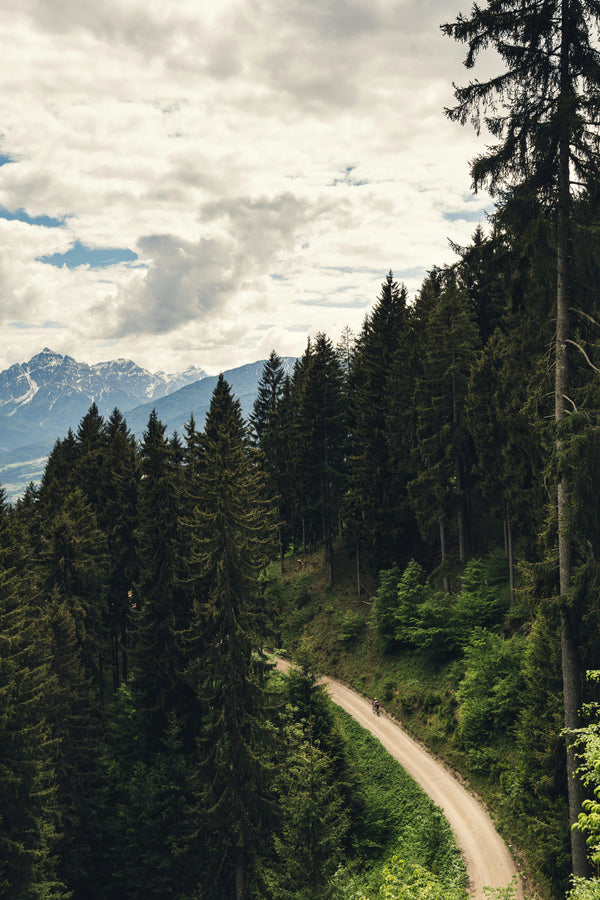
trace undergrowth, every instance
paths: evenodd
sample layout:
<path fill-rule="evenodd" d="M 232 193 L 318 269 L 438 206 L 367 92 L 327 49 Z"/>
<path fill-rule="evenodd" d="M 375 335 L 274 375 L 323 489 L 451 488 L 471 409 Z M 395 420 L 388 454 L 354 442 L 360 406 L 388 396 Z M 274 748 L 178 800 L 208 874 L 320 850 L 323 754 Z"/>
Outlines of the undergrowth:
<path fill-rule="evenodd" d="M 336 551 L 336 583 L 332 589 L 327 585 L 322 551 L 303 556 L 301 565 L 294 564 L 282 575 L 275 565 L 271 571 L 271 600 L 277 612 L 275 644 L 292 659 L 303 659 L 315 671 L 336 677 L 368 697 L 379 697 L 386 714 L 399 720 L 404 728 L 438 755 L 460 775 L 464 775 L 491 812 L 500 831 L 511 844 L 518 845 L 523 838 L 518 823 L 513 820 L 501 785 L 514 763 L 512 743 L 500 733 L 489 746 L 480 750 L 462 745 L 457 737 L 459 721 L 458 690 L 465 673 L 464 657 L 459 654 L 436 657 L 414 648 L 391 652 L 383 646 L 374 626 L 373 602 L 378 587 L 375 577 L 369 582 L 363 573 L 360 600 L 357 594 L 354 560 L 345 558 L 341 544 Z M 534 877 L 522 858 L 527 896 L 555 897 L 537 870 Z"/>

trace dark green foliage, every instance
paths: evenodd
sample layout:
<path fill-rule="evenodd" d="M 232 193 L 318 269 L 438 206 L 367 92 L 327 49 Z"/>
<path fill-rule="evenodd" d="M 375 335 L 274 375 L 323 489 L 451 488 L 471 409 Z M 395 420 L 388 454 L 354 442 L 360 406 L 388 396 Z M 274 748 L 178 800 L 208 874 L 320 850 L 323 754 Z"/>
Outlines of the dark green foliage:
<path fill-rule="evenodd" d="M 430 658 L 443 657 L 460 651 L 468 642 L 474 628 L 492 625 L 498 620 L 503 607 L 498 584 L 488 584 L 489 567 L 481 560 L 473 559 L 466 566 L 461 591 L 454 595 L 434 590 L 426 581 L 424 569 L 412 559 L 401 574 L 398 569 L 386 570 L 380 573 L 380 586 L 375 598 L 373 621 L 380 637 L 388 649 L 403 645 L 411 645 L 424 651 Z"/>
<path fill-rule="evenodd" d="M 137 525 L 137 509 L 140 474 L 139 459 L 135 441 L 119 411 L 115 408 L 105 428 L 106 442 L 103 464 L 103 476 L 106 484 L 101 519 L 107 540 L 109 574 L 107 579 L 108 615 L 111 645 L 111 663 L 113 675 L 113 689 L 117 688 L 122 679 L 127 680 L 128 671 L 129 633 L 133 587 L 138 575 L 135 536 Z"/>
<path fill-rule="evenodd" d="M 522 709 L 518 717 L 515 738 L 517 753 L 517 764 L 511 776 L 507 793 L 523 841 L 529 841 L 529 857 L 535 869 L 554 885 L 558 895 L 566 888 L 570 869 L 569 826 L 566 793 L 566 769 L 565 748 L 561 733 L 563 718 L 558 611 L 545 603 L 540 609 L 528 637 L 523 664 L 524 689 L 521 696 Z"/>
<path fill-rule="evenodd" d="M 416 380 L 414 398 L 417 440 L 413 447 L 416 476 L 409 484 L 409 493 L 423 538 L 430 541 L 439 532 L 442 562 L 446 553 L 446 537 L 456 532 L 460 561 L 465 562 L 467 549 L 472 546 L 470 493 L 471 445 L 466 420 L 465 401 L 469 376 L 479 345 L 479 338 L 468 296 L 457 281 L 455 272 L 447 271 L 441 279 L 439 293 L 429 311 L 424 316 L 425 331 L 421 336 L 421 369 Z"/>
<path fill-rule="evenodd" d="M 108 643 L 106 595 L 106 542 L 104 534 L 99 528 L 93 510 L 80 489 L 76 488 L 65 497 L 61 510 L 43 524 L 41 534 L 41 573 L 47 596 L 56 596 L 66 604 L 73 621 L 82 662 L 88 677 L 92 679 L 96 691 L 100 697 L 104 689 L 104 675 L 110 654 Z"/>
<path fill-rule="evenodd" d="M 373 623 L 384 646 L 388 649 L 393 646 L 396 640 L 396 617 L 398 609 L 398 586 L 401 576 L 401 570 L 397 567 L 380 571 L 379 576 L 379 586 L 375 596 L 373 607 Z"/>
<path fill-rule="evenodd" d="M 512 743 L 519 714 L 523 689 L 522 662 L 525 648 L 524 639 L 516 637 L 507 640 L 481 628 L 475 628 L 464 654 L 465 672 L 457 691 L 459 725 L 456 736 L 464 748 L 475 754 L 496 736 L 502 736 L 507 742 Z"/>
<path fill-rule="evenodd" d="M 273 834 L 273 863 L 265 867 L 262 876 L 267 888 L 267 896 L 276 900 L 310 900 L 332 897 L 331 878 L 344 858 L 343 841 L 349 826 L 349 818 L 331 760 L 315 738 L 313 724 L 310 720 L 295 727 L 290 726 L 286 736 L 293 749 L 275 779 L 274 786 L 282 816 L 281 828 Z"/>
<path fill-rule="evenodd" d="M 205 835 L 199 829 L 200 814 L 198 797 L 199 781 L 190 756 L 184 753 L 174 717 L 170 717 L 162 739 L 152 754 L 139 754 L 139 718 L 128 690 L 122 686 L 112 712 L 108 746 L 104 830 L 105 865 L 108 878 L 100 895 L 107 900 L 137 900 L 145 897 L 182 899 L 198 896 L 198 887 L 206 861 Z"/>
<path fill-rule="evenodd" d="M 273 350 L 264 368 L 258 388 L 258 393 L 250 420 L 256 441 L 261 450 L 268 491 L 274 499 L 277 517 L 279 543 L 280 563 L 282 571 L 284 567 L 284 539 L 283 534 L 284 524 L 283 520 L 284 510 L 290 506 L 283 501 L 287 490 L 287 468 L 285 462 L 286 437 L 284 407 L 282 400 L 284 385 L 284 372 L 281 360 Z"/>
<path fill-rule="evenodd" d="M 144 437 L 141 466 L 142 478 L 139 489 L 138 526 L 136 533 L 138 580 L 134 588 L 132 616 L 135 624 L 133 651 L 137 702 L 144 716 L 148 740 L 157 741 L 166 727 L 171 712 L 186 705 L 186 685 L 183 674 L 185 663 L 179 635 L 190 623 L 192 604 L 191 594 L 179 577 L 181 537 L 179 519 L 181 504 L 177 490 L 176 471 L 169 446 L 164 436 L 165 428 L 152 411 Z"/>
<path fill-rule="evenodd" d="M 202 892 L 204 897 L 242 897 L 253 874 L 254 858 L 261 841 L 261 825 L 268 810 L 265 781 L 266 765 L 261 759 L 268 731 L 265 724 L 267 696 L 265 687 L 266 663 L 262 654 L 266 631 L 266 615 L 261 577 L 273 550 L 273 531 L 261 476 L 240 411 L 239 402 L 234 400 L 227 382 L 220 376 L 214 392 L 203 435 L 198 439 L 198 464 L 190 473 L 193 483 L 189 491 L 198 499 L 184 525 L 190 540 L 189 572 L 195 584 L 196 598 L 193 618 L 186 638 L 187 678 L 203 716 L 199 745 L 206 786 L 206 813 L 213 849 Z"/>
<path fill-rule="evenodd" d="M 488 183 L 493 191 L 522 180 L 543 197 L 551 197 L 557 184 L 561 145 L 566 130 L 571 164 L 579 182 L 593 183 L 598 175 L 598 136 L 589 125 L 598 121 L 600 110 L 597 91 L 600 80 L 595 28 L 600 18 L 600 9 L 594 0 L 572 0 L 567 5 L 561 0 L 546 0 L 541 4 L 532 0 L 517 5 L 492 4 L 492 8 L 474 6 L 470 17 L 460 15 L 455 22 L 442 26 L 445 33 L 469 46 L 464 65 L 471 70 L 479 53 L 492 45 L 505 63 L 505 71 L 486 82 L 472 81 L 465 87 L 455 87 L 457 105 L 446 113 L 454 120 L 464 123 L 469 119 L 477 130 L 484 124 L 498 141 L 473 161 L 471 170 L 475 187 Z M 563 54 L 568 55 L 568 65 L 564 67 Z"/>
<path fill-rule="evenodd" d="M 58 877 L 55 852 L 59 831 L 56 797 L 55 747 L 47 715 L 49 696 L 55 686 L 49 666 L 49 649 L 42 626 L 43 620 L 35 606 L 32 579 L 20 576 L 10 562 L 16 556 L 3 492 L 0 493 L 0 867 L 0 894 L 19 900 L 68 897 L 68 893 Z"/>
<path fill-rule="evenodd" d="M 354 543 L 364 550 L 377 568 L 395 563 L 412 526 L 412 516 L 408 509 L 406 490 L 407 475 L 405 470 L 412 434 L 410 405 L 405 401 L 413 392 L 413 346 L 406 288 L 397 283 L 389 272 L 373 311 L 368 315 L 355 345 L 348 373 L 349 416 L 352 439 L 349 456 L 348 496 L 346 501 L 350 535 Z"/>
<path fill-rule="evenodd" d="M 342 370 L 331 341 L 323 334 L 318 334 L 313 345 L 309 345 L 303 357 L 301 371 L 294 376 L 297 382 L 299 427 L 298 474 L 300 497 L 299 510 L 305 531 L 323 544 L 329 584 L 334 583 L 333 539 L 337 530 L 338 514 L 341 503 L 347 432 L 346 428 Z"/>

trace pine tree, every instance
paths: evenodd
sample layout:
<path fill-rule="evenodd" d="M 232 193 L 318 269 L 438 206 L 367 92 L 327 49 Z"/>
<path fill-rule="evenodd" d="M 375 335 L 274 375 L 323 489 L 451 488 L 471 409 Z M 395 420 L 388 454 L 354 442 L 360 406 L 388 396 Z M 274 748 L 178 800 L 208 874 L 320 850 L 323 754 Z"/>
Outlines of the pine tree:
<path fill-rule="evenodd" d="M 139 462 L 135 439 L 128 429 L 125 420 L 116 408 L 111 415 L 105 427 L 106 445 L 103 457 L 103 478 L 105 490 L 101 524 L 106 534 L 109 566 L 108 579 L 108 613 L 112 652 L 111 659 L 114 690 L 128 675 L 128 635 L 133 585 L 137 578 L 137 557 L 134 537 L 137 524 L 137 496 L 140 479 Z"/>
<path fill-rule="evenodd" d="M 394 562 L 398 558 L 404 528 L 402 499 L 406 486 L 397 482 L 390 453 L 391 447 L 397 460 L 404 446 L 405 432 L 398 428 L 399 409 L 395 406 L 395 415 L 390 418 L 390 404 L 397 395 L 402 355 L 409 354 L 407 298 L 406 288 L 397 283 L 390 271 L 383 285 L 374 309 L 367 317 L 356 343 L 350 366 L 348 387 L 352 441 L 349 459 L 348 510 L 350 519 L 349 527 L 359 548 L 367 549 L 375 566 L 380 567 Z"/>
<path fill-rule="evenodd" d="M 106 495 L 106 485 L 104 467 L 104 457 L 107 439 L 104 418 L 99 414 L 97 404 L 93 403 L 79 425 L 76 436 L 76 459 L 74 467 L 72 485 L 80 488 L 86 496 L 98 518 Z"/>
<path fill-rule="evenodd" d="M 77 443 L 73 433 L 70 428 L 66 437 L 61 440 L 57 440 L 47 460 L 41 480 L 38 497 L 42 517 L 50 517 L 60 508 L 69 489 L 78 452 Z"/>
<path fill-rule="evenodd" d="M 458 103 L 447 115 L 463 124 L 469 117 L 478 131 L 482 120 L 497 142 L 472 162 L 471 172 L 475 189 L 487 184 L 494 194 L 508 189 L 508 195 L 536 197 L 553 211 L 556 227 L 556 265 L 555 418 L 556 427 L 555 452 L 559 461 L 563 452 L 564 425 L 570 406 L 570 308 L 576 305 L 570 270 L 573 173 L 578 190 L 598 181 L 600 140 L 600 54 L 596 46 L 600 12 L 599 0 L 533 0 L 488 0 L 487 7 L 474 6 L 470 19 L 460 15 L 456 21 L 442 26 L 445 33 L 468 45 L 465 66 L 472 68 L 479 53 L 491 45 L 506 65 L 505 72 L 485 82 L 476 81 L 454 90 Z M 559 468 L 556 491 L 559 579 L 558 591 L 562 610 L 562 632 L 561 637 L 566 735 L 579 725 L 578 661 L 568 600 L 571 584 L 572 551 L 568 531 L 570 488 L 566 473 Z M 571 738 L 567 736 L 570 825 L 576 823 L 582 800 Z M 585 843 L 576 829 L 572 830 L 572 858 L 574 875 L 584 875 L 587 870 Z"/>
<path fill-rule="evenodd" d="M 200 743 L 207 794 L 206 803 L 213 851 L 203 896 L 241 899 L 246 896 L 254 856 L 261 842 L 261 822 L 264 816 L 264 765 L 260 760 L 264 738 L 265 693 L 264 688 L 265 661 L 262 651 L 267 621 L 261 576 L 273 549 L 273 530 L 263 484 L 238 401 L 233 399 L 228 383 L 220 376 L 212 397 L 203 435 L 199 438 L 200 461 L 190 475 L 195 479 L 191 489 L 199 499 L 185 525 L 190 534 L 191 551 L 189 563 L 196 585 L 195 619 L 188 635 L 188 679 L 205 714 Z"/>
<path fill-rule="evenodd" d="M 285 468 L 283 452 L 283 436 L 281 428 L 281 415 L 280 407 L 285 375 L 281 359 L 273 350 L 262 372 L 250 420 L 257 443 L 261 450 L 268 488 L 275 499 L 279 541 L 280 569 L 284 572 L 284 554 L 282 508 L 282 494 L 285 488 Z"/>
<path fill-rule="evenodd" d="M 417 378 L 415 390 L 416 444 L 414 448 L 417 476 L 408 486 L 423 538 L 430 539 L 439 528 L 442 563 L 446 554 L 447 528 L 456 521 L 459 558 L 464 563 L 470 538 L 469 523 L 469 485 L 470 467 L 469 436 L 466 426 L 464 405 L 468 380 L 478 346 L 478 336 L 467 296 L 457 283 L 455 273 L 451 270 L 446 273 L 439 298 L 427 317 L 422 352 L 422 374 Z"/>
<path fill-rule="evenodd" d="M 323 541 L 329 585 L 334 585 L 333 539 L 336 529 L 343 491 L 346 431 L 343 377 L 338 358 L 331 342 L 324 334 L 318 334 L 313 345 L 308 347 L 304 357 L 298 399 L 299 456 L 298 462 L 304 517 L 310 524 L 311 534 Z"/>
<path fill-rule="evenodd" d="M 33 585 L 28 575 L 31 560 L 21 560 L 21 577 L 12 562 L 15 558 L 15 548 L 9 525 L 4 492 L 0 491 L 0 747 L 0 893 L 4 896 L 22 900 L 33 898 L 56 900 L 68 896 L 57 875 L 56 845 L 59 834 L 56 801 L 55 745 L 51 736 L 48 720 L 49 708 L 48 699 L 54 687 L 48 664 L 49 654 L 40 617 L 35 607 Z"/>
<path fill-rule="evenodd" d="M 182 509 L 178 486 L 178 471 L 174 464 L 170 446 L 165 437 L 165 427 L 152 410 L 142 445 L 142 477 L 139 489 L 138 526 L 136 535 L 139 575 L 133 594 L 136 623 L 134 643 L 136 701 L 147 725 L 147 737 L 151 743 L 159 741 L 167 726 L 170 715 L 185 705 L 184 661 L 178 635 L 188 626 L 191 612 L 190 593 L 179 577 L 181 536 L 179 519 Z"/>

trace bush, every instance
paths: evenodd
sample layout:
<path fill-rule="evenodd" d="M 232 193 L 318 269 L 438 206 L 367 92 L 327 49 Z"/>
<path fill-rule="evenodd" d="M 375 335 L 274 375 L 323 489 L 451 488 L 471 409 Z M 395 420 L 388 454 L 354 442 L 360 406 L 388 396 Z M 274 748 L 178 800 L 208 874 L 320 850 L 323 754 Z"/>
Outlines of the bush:
<path fill-rule="evenodd" d="M 338 635 L 338 640 L 345 644 L 350 644 L 355 642 L 358 638 L 364 627 L 364 618 L 359 614 L 351 614 L 347 613 L 342 618 Z"/>
<path fill-rule="evenodd" d="M 375 598 L 374 611 L 375 627 L 385 647 L 389 649 L 396 644 L 410 644 L 424 651 L 431 657 L 445 657 L 465 647 L 474 628 L 488 626 L 497 621 L 503 609 L 499 587 L 505 567 L 499 555 L 495 554 L 484 561 L 477 559 L 471 560 L 465 568 L 461 593 L 454 596 L 433 590 L 427 585 L 424 570 L 418 562 L 411 560 L 401 574 L 397 567 L 380 572 L 380 585 Z"/>
<path fill-rule="evenodd" d="M 396 614 L 398 606 L 398 584 L 401 573 L 397 566 L 387 570 L 382 570 L 379 574 L 379 587 L 374 597 L 373 612 L 373 625 L 383 645 L 387 649 L 393 646 L 396 641 Z"/>
<path fill-rule="evenodd" d="M 567 895 L 567 900 L 600 900 L 600 878 L 595 877 L 590 879 L 576 878 L 573 879 L 573 886 Z"/>
<path fill-rule="evenodd" d="M 483 744 L 489 743 L 491 736 L 513 731 L 519 710 L 519 698 L 522 694 L 523 686 L 522 664 L 525 646 L 523 638 L 515 637 L 508 640 L 477 627 L 465 652 L 465 673 L 457 691 L 459 728 L 457 734 L 460 742 L 465 749 L 479 750 Z"/>
<path fill-rule="evenodd" d="M 384 870 L 384 877 L 379 894 L 382 900 L 466 900 L 467 894 L 463 888 L 455 885 L 449 885 L 436 875 L 419 865 L 408 863 L 396 856 Z"/>

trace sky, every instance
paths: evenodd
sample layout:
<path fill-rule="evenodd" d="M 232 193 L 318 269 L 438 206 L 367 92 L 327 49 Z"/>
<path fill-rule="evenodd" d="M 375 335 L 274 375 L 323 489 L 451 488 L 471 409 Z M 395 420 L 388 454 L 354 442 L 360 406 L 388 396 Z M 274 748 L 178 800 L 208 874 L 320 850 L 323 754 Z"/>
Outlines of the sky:
<path fill-rule="evenodd" d="M 469 161 L 484 148 L 471 128 L 450 123 L 442 111 L 453 104 L 453 83 L 466 84 L 470 75 L 461 63 L 466 49 L 441 34 L 439 25 L 469 11 L 470 0 L 107 0 L 100 3 L 60 0 L 0 0 L 3 86 L 0 101 L 0 368 L 25 361 L 45 347 L 90 363 L 125 357 L 152 371 L 178 372 L 194 364 L 212 374 L 267 357 L 273 348 L 281 356 L 301 355 L 309 337 L 324 331 L 335 344 L 346 326 L 357 335 L 390 269 L 413 297 L 430 268 L 457 260 L 449 241 L 465 245 L 491 208 L 489 198 L 470 192 Z"/>

